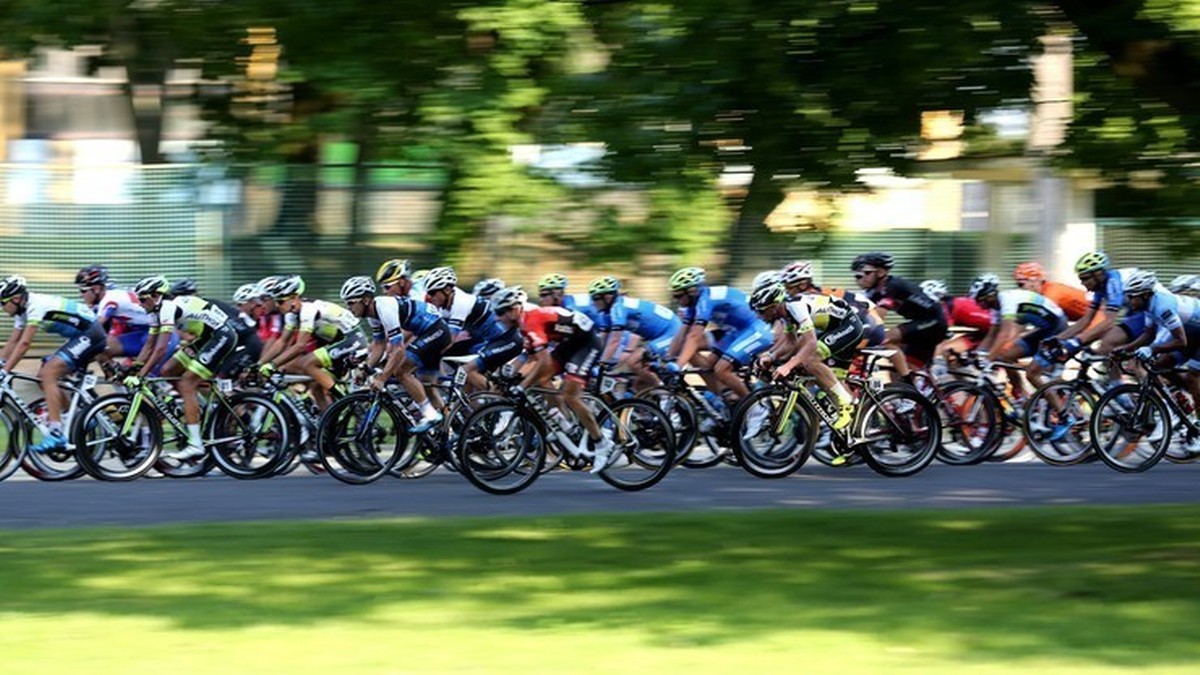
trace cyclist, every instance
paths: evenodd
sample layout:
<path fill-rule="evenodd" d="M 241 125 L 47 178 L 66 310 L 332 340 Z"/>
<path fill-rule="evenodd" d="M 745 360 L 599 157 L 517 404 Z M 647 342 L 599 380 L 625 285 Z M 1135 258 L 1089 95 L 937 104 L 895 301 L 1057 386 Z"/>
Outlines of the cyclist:
<path fill-rule="evenodd" d="M 508 328 L 518 327 L 524 336 L 525 351 L 529 354 L 534 365 L 525 376 L 519 386 L 524 389 L 546 385 L 556 374 L 562 374 L 562 383 L 559 392 L 564 402 L 574 413 L 585 429 L 590 439 L 594 453 L 592 474 L 599 473 L 620 456 L 608 434 L 602 432 L 592 412 L 584 402 L 581 395 L 588 381 L 592 368 L 600 354 L 600 341 L 593 329 L 595 324 L 584 314 L 558 306 L 524 307 L 524 293 L 518 289 L 508 288 L 497 293 L 493 300 L 498 320 Z"/>
<path fill-rule="evenodd" d="M 1017 266 L 1014 270 L 1013 276 L 1018 288 L 1038 293 L 1054 301 L 1063 311 L 1069 321 L 1078 321 L 1086 314 L 1090 304 L 1085 291 L 1065 284 L 1046 280 L 1044 270 L 1041 264 L 1036 262 L 1027 262 Z"/>
<path fill-rule="evenodd" d="M 1130 312 L 1143 315 L 1147 329 L 1137 338 L 1125 344 L 1118 345 L 1117 349 L 1132 351 L 1145 360 L 1154 356 L 1157 368 L 1186 364 L 1187 371 L 1183 378 L 1193 402 L 1200 401 L 1200 300 L 1171 293 L 1160 284 L 1154 272 L 1138 270 L 1125 279 L 1125 303 Z M 1188 451 L 1200 450 L 1200 438 L 1188 438 Z"/>
<path fill-rule="evenodd" d="M 331 404 L 331 394 L 336 384 L 335 376 L 344 375 L 355 353 L 366 348 L 358 317 L 339 305 L 321 300 L 303 300 L 305 284 L 301 277 L 295 276 L 277 277 L 268 291 L 285 314 L 286 322 L 295 326 L 290 342 L 279 355 L 260 364 L 259 373 L 268 378 L 277 370 L 288 366 L 311 377 L 313 400 L 321 411 Z M 306 353 L 311 345 L 317 346 L 310 353 Z"/>
<path fill-rule="evenodd" d="M 107 334 L 106 355 L 115 357 L 139 355 L 148 338 L 152 317 L 141 307 L 132 291 L 111 288 L 108 269 L 102 265 L 91 265 L 81 269 L 77 274 L 75 281 L 84 303 L 96 312 L 97 320 Z"/>
<path fill-rule="evenodd" d="M 172 299 L 177 297 L 190 296 L 198 295 L 198 285 L 194 280 L 187 278 L 183 278 L 173 283 L 168 291 L 167 296 Z"/>
<path fill-rule="evenodd" d="M 778 275 L 788 294 L 789 299 L 796 299 L 804 295 L 818 294 L 842 300 L 855 310 L 864 328 L 864 332 L 860 347 L 873 347 L 883 344 L 886 333 L 884 322 L 875 305 L 864 292 L 833 288 L 827 290 L 813 283 L 813 270 L 811 261 L 796 261 L 784 267 Z M 902 361 L 902 356 L 898 354 L 893 357 L 894 362 Z"/>
<path fill-rule="evenodd" d="M 382 372 L 371 380 L 370 387 L 381 390 L 390 378 L 396 377 L 412 399 L 420 407 L 421 417 L 409 430 L 413 433 L 424 433 L 444 418 L 431 404 L 420 381 L 414 373 L 418 370 L 430 371 L 437 368 L 442 353 L 450 343 L 450 331 L 436 311 L 423 302 L 401 296 L 376 296 L 376 286 L 368 276 L 357 276 L 349 278 L 342 286 L 340 296 L 354 316 L 367 319 L 372 334 L 373 352 L 376 345 L 383 346 L 379 354 L 385 358 Z M 414 336 L 410 343 L 405 344 L 405 332 Z M 378 363 L 380 359 L 372 358 L 371 365 Z"/>
<path fill-rule="evenodd" d="M 896 361 L 898 375 L 911 384 L 910 361 L 915 360 L 923 365 L 930 362 L 936 348 L 945 338 L 947 324 L 941 305 L 921 291 L 917 285 L 908 280 L 890 274 L 895 259 L 889 254 L 877 251 L 858 255 L 852 262 L 851 266 L 856 282 L 881 311 L 894 310 L 907 320 L 885 332 L 885 342 L 900 345 L 906 359 Z"/>
<path fill-rule="evenodd" d="M 992 312 L 982 307 L 972 298 L 968 296 L 949 297 L 949 290 L 944 281 L 932 279 L 923 281 L 920 285 L 921 290 L 928 296 L 941 304 L 949 325 L 974 328 L 976 332 L 957 335 L 939 344 L 935 350 L 935 355 L 930 367 L 930 374 L 937 378 L 943 378 L 949 373 L 948 356 L 959 358 L 976 350 L 980 342 L 990 330 L 993 323 Z"/>
<path fill-rule="evenodd" d="M 398 296 L 402 297 L 411 295 L 419 300 L 424 298 L 422 294 L 412 294 L 413 286 L 415 281 L 412 277 L 412 266 L 410 260 L 400 259 L 391 259 L 383 263 L 376 272 L 375 281 L 380 289 L 387 295 Z"/>
<path fill-rule="evenodd" d="M 489 302 L 457 288 L 457 275 L 451 267 L 432 268 L 424 281 L 427 303 L 433 306 L 447 323 L 453 337 L 459 339 L 444 352 L 447 357 L 474 354 L 479 358 L 465 366 L 471 389 L 481 389 L 487 385 L 482 374 L 500 367 L 521 353 L 522 341 L 520 331 L 499 321 Z"/>
<path fill-rule="evenodd" d="M 1145 329 L 1145 316 L 1140 313 L 1125 315 L 1118 324 L 1117 318 L 1125 303 L 1124 288 L 1126 280 L 1138 270 L 1134 268 L 1110 269 L 1109 257 L 1104 252 L 1090 252 L 1085 254 L 1076 262 L 1075 269 L 1080 281 L 1091 294 L 1092 302 L 1085 315 L 1056 336 L 1068 354 L 1073 354 L 1098 339 L 1101 343 L 1093 349 L 1099 354 L 1108 354 L 1119 344 L 1125 344 L 1139 337 Z M 1113 381 L 1119 380 L 1119 371 L 1110 368 L 1109 378 Z"/>
<path fill-rule="evenodd" d="M 774 348 L 759 355 L 756 362 L 763 367 L 774 366 L 774 376 L 787 379 L 796 368 L 801 368 L 816 378 L 818 385 L 838 401 L 838 416 L 832 427 L 840 430 L 852 421 L 854 402 L 852 395 L 838 379 L 830 366 L 846 368 L 855 356 L 864 328 L 856 312 L 845 301 L 812 293 L 790 300 L 782 284 L 777 283 L 756 289 L 750 299 L 751 306 L 764 321 L 783 323 L 788 340 L 782 352 L 777 354 Z M 756 436 L 764 419 L 748 420 L 747 438 Z"/>
<path fill-rule="evenodd" d="M 1200 275 L 1190 274 L 1176 276 L 1169 285 L 1169 290 L 1177 295 L 1193 297 L 1200 296 Z"/>
<path fill-rule="evenodd" d="M 285 318 L 274 299 L 268 291 L 276 281 L 277 277 L 269 276 L 262 279 L 256 284 L 255 290 L 258 305 L 253 315 L 257 321 L 257 328 L 256 332 L 263 346 L 260 356 L 260 363 L 268 361 L 278 355 L 286 345 L 285 334 L 289 329 L 285 325 Z"/>
<path fill-rule="evenodd" d="M 689 364 L 713 371 L 703 375 L 709 389 L 731 403 L 748 395 L 749 389 L 737 372 L 736 367 L 748 365 L 759 353 L 769 348 L 773 341 L 772 329 L 755 315 L 744 293 L 729 286 L 707 286 L 705 270 L 697 267 L 685 267 L 675 272 L 667 283 L 674 299 L 681 309 L 682 326 L 673 339 L 667 356 L 673 360 L 673 369 L 678 370 Z M 706 331 L 710 324 L 721 333 L 715 345 L 710 345 Z M 711 348 L 712 354 L 698 354 L 702 348 Z"/>
<path fill-rule="evenodd" d="M 6 278 L 0 283 L 0 301 L 4 312 L 13 318 L 13 333 L 0 352 L 0 381 L 7 382 L 12 371 L 27 352 L 37 331 L 41 328 L 68 339 L 40 366 L 38 380 L 45 395 L 50 433 L 30 449 L 39 452 L 62 449 L 66 444 L 61 418 L 64 398 L 57 381 L 64 375 L 86 367 L 91 360 L 104 351 L 106 344 L 106 335 L 92 310 L 83 303 L 58 296 L 30 292 L 23 277 L 14 275 Z"/>
<path fill-rule="evenodd" d="M 539 302 L 540 306 L 560 306 L 573 311 L 578 311 L 584 314 L 595 323 L 601 323 L 601 312 L 593 306 L 589 294 L 566 294 L 565 290 L 568 284 L 568 280 L 564 275 L 557 273 L 551 273 L 542 277 L 538 282 Z"/>
<path fill-rule="evenodd" d="M 620 295 L 620 281 L 612 276 L 604 276 L 593 280 L 588 287 L 592 306 L 601 314 L 600 332 L 605 345 L 599 363 L 611 366 L 623 364 L 635 373 L 635 388 L 641 389 L 661 384 L 657 376 L 644 365 L 646 356 L 655 359 L 664 357 L 682 324 L 678 316 L 668 308 L 649 301 Z"/>
<path fill-rule="evenodd" d="M 1040 376 L 1042 369 L 1051 366 L 1038 351 L 1042 342 L 1064 330 L 1067 325 L 1067 319 L 1062 309 L 1052 300 L 1033 291 L 1021 289 L 999 290 L 999 278 L 993 274 L 982 274 L 974 280 L 970 289 L 970 295 L 980 306 L 993 312 L 993 325 L 977 350 L 984 371 L 990 368 L 989 355 L 999 360 L 1010 361 L 1036 355 L 1028 368 L 1028 375 L 1034 385 L 1041 386 Z M 1015 390 L 1019 391 L 1019 379 L 1010 371 L 1010 378 Z"/>
<path fill-rule="evenodd" d="M 132 288 L 142 307 L 154 317 L 151 329 L 152 340 L 148 339 L 138 360 L 144 364 L 137 373 L 124 379 L 124 385 L 131 389 L 140 387 L 143 378 L 151 374 L 156 365 L 165 359 L 171 336 L 176 329 L 191 336 L 191 341 L 182 347 L 162 369 L 166 376 L 182 375 L 174 385 L 182 398 L 189 445 L 181 451 L 169 453 L 170 458 L 185 461 L 201 459 L 205 454 L 200 428 L 200 407 L 197 392 L 201 383 L 212 379 L 238 345 L 238 335 L 234 325 L 237 319 L 203 298 L 195 296 L 183 296 L 173 299 L 165 299 L 171 285 L 164 276 L 151 276 L 141 280 Z"/>

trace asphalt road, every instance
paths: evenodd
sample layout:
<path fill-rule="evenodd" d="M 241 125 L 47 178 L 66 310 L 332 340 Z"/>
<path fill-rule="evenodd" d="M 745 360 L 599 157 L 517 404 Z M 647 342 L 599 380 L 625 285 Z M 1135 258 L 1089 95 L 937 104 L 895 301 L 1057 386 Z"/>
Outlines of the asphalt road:
<path fill-rule="evenodd" d="M 863 466 L 832 470 L 812 462 L 791 478 L 769 481 L 756 479 L 733 467 L 675 471 L 651 490 L 625 494 L 583 473 L 559 472 L 545 476 L 520 495 L 501 497 L 481 493 L 460 477 L 444 471 L 414 482 L 389 478 L 367 486 L 346 486 L 328 477 L 297 473 L 284 478 L 247 482 L 216 476 L 194 480 L 143 479 L 130 483 L 107 484 L 87 479 L 63 483 L 40 483 L 19 474 L 0 484 L 0 528 L 68 527 L 294 519 L 332 519 L 560 514 L 591 512 L 646 512 L 780 508 L 848 508 L 871 509 L 962 508 L 1097 504 L 1168 504 L 1200 501 L 1200 464 L 1179 466 L 1163 463 L 1143 475 L 1121 475 L 1100 464 L 1058 468 L 1034 463 L 950 467 L 936 464 L 917 476 L 901 479 L 882 478 Z"/>

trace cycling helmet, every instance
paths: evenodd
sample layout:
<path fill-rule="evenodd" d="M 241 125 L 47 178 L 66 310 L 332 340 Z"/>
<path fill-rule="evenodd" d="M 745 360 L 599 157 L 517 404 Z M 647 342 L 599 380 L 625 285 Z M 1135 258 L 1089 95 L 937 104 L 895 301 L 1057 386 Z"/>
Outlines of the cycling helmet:
<path fill-rule="evenodd" d="M 675 292 L 695 287 L 705 282 L 705 269 L 697 267 L 685 267 L 675 272 L 670 278 L 668 282 L 669 288 L 671 292 Z"/>
<path fill-rule="evenodd" d="M 591 281 L 587 289 L 588 295 L 598 295 L 618 292 L 620 285 L 619 280 L 613 276 L 602 276 Z"/>
<path fill-rule="evenodd" d="M 1077 261 L 1074 268 L 1077 274 L 1083 274 L 1095 271 L 1106 270 L 1109 266 L 1109 258 L 1104 252 L 1089 252 L 1080 257 Z"/>
<path fill-rule="evenodd" d="M 451 289 L 457 285 L 457 276 L 452 267 L 438 267 L 429 271 L 428 275 L 424 278 L 424 287 L 426 292 L 429 293 L 444 289 Z"/>
<path fill-rule="evenodd" d="M 1174 278 L 1169 285 L 1169 290 L 1173 293 L 1183 293 L 1193 290 L 1200 280 L 1200 275 L 1190 274 L 1184 274 Z"/>
<path fill-rule="evenodd" d="M 376 292 L 376 286 L 374 281 L 370 277 L 364 276 L 354 276 L 345 281 L 340 290 L 340 298 L 344 301 L 369 295 L 374 295 Z"/>
<path fill-rule="evenodd" d="M 851 270 L 856 271 L 867 265 L 890 270 L 894 265 L 894 257 L 885 252 L 870 252 L 856 256 L 852 262 Z"/>
<path fill-rule="evenodd" d="M 154 294 L 164 295 L 170 290 L 170 285 L 167 279 L 161 275 L 157 275 L 144 278 L 136 283 L 131 290 L 135 296 L 142 297 Z"/>
<path fill-rule="evenodd" d="M 940 302 L 949 294 L 949 290 L 944 281 L 935 279 L 929 279 L 920 283 L 920 290 L 935 301 Z"/>
<path fill-rule="evenodd" d="M 24 277 L 17 275 L 11 275 L 0 281 L 0 301 L 6 302 L 23 293 L 27 292 L 27 285 Z"/>
<path fill-rule="evenodd" d="M 1140 270 L 1134 270 L 1125 283 L 1124 292 L 1128 295 L 1138 295 L 1152 292 L 1158 283 L 1157 275 L 1152 271 Z"/>
<path fill-rule="evenodd" d="M 235 304 L 240 305 L 255 300 L 261 296 L 258 284 L 245 284 L 238 287 L 233 294 L 232 299 Z"/>
<path fill-rule="evenodd" d="M 803 280 L 811 280 L 813 277 L 813 267 L 811 261 L 796 261 L 789 264 L 782 269 L 780 273 L 780 280 L 786 285 L 791 285 Z"/>
<path fill-rule="evenodd" d="M 519 287 L 510 287 L 499 290 L 492 296 L 490 301 L 495 312 L 503 312 L 518 306 L 523 306 L 527 299 L 526 293 Z"/>
<path fill-rule="evenodd" d="M 198 292 L 198 287 L 195 281 L 191 279 L 185 278 L 177 281 L 172 284 L 169 290 L 169 294 L 173 297 L 180 296 L 187 296 L 194 295 Z"/>
<path fill-rule="evenodd" d="M 542 277 L 538 283 L 538 288 L 539 292 L 549 290 L 562 290 L 566 288 L 568 284 L 567 277 L 559 273 L 551 273 Z"/>
<path fill-rule="evenodd" d="M 303 294 L 305 288 L 305 284 L 302 278 L 298 275 L 291 275 L 289 276 L 279 276 L 273 277 L 265 289 L 268 295 L 277 300 L 281 300 L 289 297 Z"/>
<path fill-rule="evenodd" d="M 760 312 L 772 306 L 785 301 L 787 296 L 786 291 L 782 283 L 776 281 L 775 283 L 762 286 L 754 290 L 750 296 L 749 303 L 752 309 L 756 312 Z"/>
<path fill-rule="evenodd" d="M 970 286 L 969 293 L 970 297 L 977 300 L 984 295 L 999 291 L 999 279 L 997 275 L 989 273 L 978 275 Z"/>
<path fill-rule="evenodd" d="M 487 278 L 478 282 L 473 288 L 472 293 L 477 296 L 487 299 L 506 287 L 504 283 L 500 278 Z"/>
<path fill-rule="evenodd" d="M 1043 281 L 1045 278 L 1045 272 L 1043 266 L 1038 262 L 1027 262 L 1019 265 L 1014 269 L 1013 276 L 1014 280 L 1019 281 Z"/>
<path fill-rule="evenodd" d="M 410 277 L 412 273 L 412 267 L 409 260 L 401 259 L 392 259 L 385 262 L 380 266 L 375 275 L 375 281 L 381 284 L 391 284 L 403 278 Z"/>
<path fill-rule="evenodd" d="M 109 280 L 109 276 L 107 268 L 102 265 L 90 265 L 81 269 L 77 274 L 75 278 L 75 284 L 81 286 L 89 286 L 99 284 L 107 284 Z"/>
<path fill-rule="evenodd" d="M 769 270 L 760 273 L 754 277 L 751 286 L 752 291 L 764 286 L 780 282 L 781 280 L 779 272 L 773 270 Z"/>

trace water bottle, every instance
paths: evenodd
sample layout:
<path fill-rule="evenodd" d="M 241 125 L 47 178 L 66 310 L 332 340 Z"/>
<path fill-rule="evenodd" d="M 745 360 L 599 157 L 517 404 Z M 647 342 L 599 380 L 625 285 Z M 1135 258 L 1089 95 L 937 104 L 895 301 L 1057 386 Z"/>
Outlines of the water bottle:
<path fill-rule="evenodd" d="M 703 393 L 703 398 L 709 405 L 714 413 L 723 419 L 726 415 L 727 407 L 725 401 L 718 395 L 711 391 L 705 390 Z"/>
<path fill-rule="evenodd" d="M 1182 390 L 1176 389 L 1173 393 L 1176 402 L 1185 416 L 1192 417 L 1194 410 L 1194 405 L 1189 395 Z"/>

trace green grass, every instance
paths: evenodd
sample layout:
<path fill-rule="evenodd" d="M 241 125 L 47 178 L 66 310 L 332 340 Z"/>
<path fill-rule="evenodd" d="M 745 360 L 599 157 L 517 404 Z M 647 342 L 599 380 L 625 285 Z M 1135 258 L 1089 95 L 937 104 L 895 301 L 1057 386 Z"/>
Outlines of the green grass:
<path fill-rule="evenodd" d="M 0 671 L 8 673 L 379 673 L 424 672 L 509 673 L 953 673 L 1198 672 L 1200 661 L 1200 507 L 1166 507 L 913 512 L 754 512 L 554 518 L 244 524 L 113 530 L 7 531 L 0 546 Z"/>

